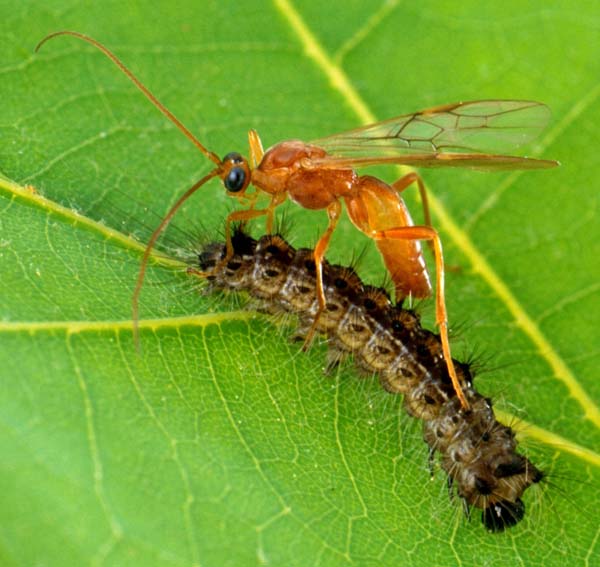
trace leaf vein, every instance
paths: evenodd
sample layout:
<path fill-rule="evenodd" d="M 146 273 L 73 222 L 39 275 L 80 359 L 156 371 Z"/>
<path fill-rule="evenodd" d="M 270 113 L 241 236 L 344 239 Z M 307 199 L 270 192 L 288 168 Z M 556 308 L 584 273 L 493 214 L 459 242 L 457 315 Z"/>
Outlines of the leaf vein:
<path fill-rule="evenodd" d="M 517 324 L 537 347 L 540 357 L 545 359 L 552 369 L 555 377 L 566 385 L 572 398 L 578 402 L 584 411 L 585 418 L 591 421 L 596 427 L 600 427 L 600 410 L 532 319 L 508 287 L 478 249 L 468 235 L 450 215 L 443 205 L 432 193 L 428 192 L 430 208 L 439 219 L 439 223 L 443 229 L 471 263 L 474 271 L 485 281 L 505 305 L 514 318 Z M 313 60 L 318 67 L 329 78 L 331 86 L 340 93 L 362 122 L 366 124 L 375 122 L 376 118 L 342 69 L 334 63 L 306 24 L 290 0 L 274 0 L 275 5 L 287 19 L 292 30 L 298 37 L 304 47 L 306 56 Z M 402 171 L 411 171 L 403 166 Z"/>
<path fill-rule="evenodd" d="M 94 421 L 94 411 L 88 387 L 74 352 L 71 338 L 67 335 L 66 344 L 69 355 L 82 397 L 87 437 L 93 469 L 93 485 L 95 493 L 108 524 L 111 534 L 110 538 L 101 545 L 92 559 L 92 565 L 101 565 L 115 547 L 123 538 L 123 530 L 108 501 L 104 489 L 104 474 Z"/>
<path fill-rule="evenodd" d="M 373 32 L 398 5 L 398 0 L 386 0 L 366 21 L 364 25 L 360 28 L 348 39 L 343 43 L 337 51 L 333 54 L 332 59 L 339 67 L 347 55 L 359 45 L 367 39 Z"/>

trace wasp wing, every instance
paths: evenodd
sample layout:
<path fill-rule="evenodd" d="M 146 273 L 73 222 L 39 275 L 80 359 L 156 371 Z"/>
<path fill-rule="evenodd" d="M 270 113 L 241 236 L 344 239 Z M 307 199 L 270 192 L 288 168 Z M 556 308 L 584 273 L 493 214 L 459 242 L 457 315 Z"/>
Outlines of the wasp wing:
<path fill-rule="evenodd" d="M 450 166 L 483 169 L 529 169 L 553 167 L 559 164 L 554 161 L 502 155 L 502 152 L 511 151 L 535 138 L 546 125 L 550 116 L 549 108 L 539 102 L 511 100 L 485 100 L 444 105 L 401 116 L 339 134 L 316 140 L 311 143 L 326 150 L 329 156 L 312 161 L 311 167 L 355 167 L 385 163 L 404 164 L 425 167 Z"/>

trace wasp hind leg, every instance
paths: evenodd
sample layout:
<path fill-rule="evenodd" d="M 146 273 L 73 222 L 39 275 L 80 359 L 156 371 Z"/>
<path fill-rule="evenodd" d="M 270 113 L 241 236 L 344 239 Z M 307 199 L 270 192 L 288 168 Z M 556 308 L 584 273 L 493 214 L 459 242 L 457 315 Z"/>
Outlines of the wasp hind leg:
<path fill-rule="evenodd" d="M 407 240 L 425 240 L 432 243 L 435 258 L 436 270 L 436 319 L 442 344 L 443 354 L 452 384 L 462 407 L 466 410 L 470 407 L 464 393 L 451 356 L 448 332 L 448 319 L 445 301 L 445 293 L 444 280 L 445 272 L 441 241 L 437 231 L 429 226 L 408 226 L 379 231 L 374 231 L 370 236 L 376 240 L 392 240 L 396 239 Z"/>

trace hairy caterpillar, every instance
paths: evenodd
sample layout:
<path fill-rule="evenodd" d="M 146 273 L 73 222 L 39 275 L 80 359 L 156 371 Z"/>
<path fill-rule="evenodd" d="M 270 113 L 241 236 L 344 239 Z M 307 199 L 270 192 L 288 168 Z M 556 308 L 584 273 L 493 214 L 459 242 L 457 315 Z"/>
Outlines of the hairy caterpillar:
<path fill-rule="evenodd" d="M 403 394 L 405 408 L 409 414 L 423 421 L 423 437 L 429 448 L 431 466 L 437 452 L 442 467 L 448 475 L 448 487 L 462 499 L 467 516 L 471 507 L 482 509 L 482 521 L 488 530 L 498 532 L 516 524 L 525 516 L 525 506 L 521 498 L 526 489 L 542 480 L 544 473 L 518 452 L 514 430 L 496 420 L 490 400 L 474 390 L 469 364 L 454 361 L 470 405 L 469 411 L 463 409 L 452 385 L 444 359 L 439 336 L 423 328 L 416 312 L 393 304 L 383 289 L 363 284 L 352 268 L 325 264 L 324 277 L 327 302 L 325 311 L 318 321 L 318 331 L 327 338 L 329 367 L 351 355 L 358 369 L 377 375 L 387 392 Z M 315 291 L 316 273 L 312 249 L 295 249 L 279 235 L 268 235 L 256 240 L 239 229 L 233 236 L 234 255 L 224 267 L 220 261 L 226 256 L 226 245 L 222 242 L 211 243 L 199 250 L 198 259 L 201 270 L 216 270 L 209 279 L 211 289 L 247 292 L 257 301 L 259 310 L 271 313 L 291 313 L 298 316 L 298 334 L 303 337 L 312 326 L 318 307 Z"/>

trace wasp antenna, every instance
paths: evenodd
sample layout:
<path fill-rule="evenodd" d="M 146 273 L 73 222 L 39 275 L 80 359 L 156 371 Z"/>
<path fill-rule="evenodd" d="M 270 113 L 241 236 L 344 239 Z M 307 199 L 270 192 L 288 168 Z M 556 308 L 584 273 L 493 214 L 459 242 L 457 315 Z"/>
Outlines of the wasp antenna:
<path fill-rule="evenodd" d="M 167 226 L 183 203 L 189 198 L 204 184 L 220 172 L 220 168 L 216 168 L 198 181 L 183 194 L 175 203 L 167 213 L 152 234 L 145 248 L 140 267 L 136 284 L 132 298 L 132 312 L 133 332 L 134 342 L 139 352 L 139 299 L 145 276 L 147 266 L 151 253 L 158 238 Z"/>
<path fill-rule="evenodd" d="M 35 48 L 36 53 L 49 40 L 62 35 L 67 35 L 75 37 L 84 41 L 94 46 L 107 56 L 135 85 L 152 103 L 155 107 L 163 113 L 200 151 L 212 161 L 218 165 L 222 163 L 217 155 L 207 149 L 175 115 L 164 106 L 153 94 L 149 89 L 142 84 L 128 68 L 124 65 L 120 59 L 101 43 L 86 35 L 75 31 L 64 30 L 49 34 L 38 43 Z"/>

